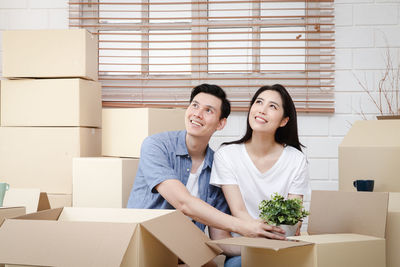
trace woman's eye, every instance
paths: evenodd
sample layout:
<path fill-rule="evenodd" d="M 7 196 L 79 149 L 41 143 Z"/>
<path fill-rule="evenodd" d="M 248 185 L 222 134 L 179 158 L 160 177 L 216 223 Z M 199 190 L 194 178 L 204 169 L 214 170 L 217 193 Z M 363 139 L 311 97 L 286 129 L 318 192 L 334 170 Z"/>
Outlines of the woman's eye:
<path fill-rule="evenodd" d="M 262 101 L 260 100 L 256 100 L 257 105 L 258 104 L 262 103 Z"/>
<path fill-rule="evenodd" d="M 274 105 L 270 105 L 270 107 L 276 110 L 278 108 Z"/>

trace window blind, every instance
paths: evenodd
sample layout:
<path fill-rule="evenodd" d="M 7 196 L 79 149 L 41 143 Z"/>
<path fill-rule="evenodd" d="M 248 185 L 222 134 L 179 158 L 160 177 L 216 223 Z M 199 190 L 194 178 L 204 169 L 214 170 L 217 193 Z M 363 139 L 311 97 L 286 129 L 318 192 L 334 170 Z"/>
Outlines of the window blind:
<path fill-rule="evenodd" d="M 86 0 L 69 3 L 69 19 L 71 28 L 85 28 L 99 37 L 99 79 L 102 84 L 103 106 L 122 107 L 182 107 L 187 106 L 191 89 L 202 82 L 220 85 L 227 93 L 234 110 L 247 110 L 251 97 L 260 86 L 279 83 L 285 86 L 293 97 L 298 112 L 334 112 L 334 13 L 333 0 L 290 0 L 282 1 L 270 0 L 256 1 L 200 0 L 196 1 L 186 0 Z"/>

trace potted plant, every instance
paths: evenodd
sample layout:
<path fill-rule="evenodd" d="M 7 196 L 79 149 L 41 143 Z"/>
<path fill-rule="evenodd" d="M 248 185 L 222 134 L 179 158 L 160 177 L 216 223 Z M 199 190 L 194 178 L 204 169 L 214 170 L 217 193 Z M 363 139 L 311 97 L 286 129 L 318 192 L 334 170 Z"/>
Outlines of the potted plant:
<path fill-rule="evenodd" d="M 385 63 L 385 67 L 382 72 L 378 79 L 378 83 L 375 88 L 369 89 L 367 81 L 361 81 L 357 76 L 356 78 L 358 83 L 361 87 L 367 94 L 369 99 L 376 107 L 378 111 L 377 119 L 400 119 L 400 60 L 393 57 L 389 48 L 387 48 L 384 59 Z M 367 119 L 365 114 L 362 109 L 360 113 L 363 119 Z"/>
<path fill-rule="evenodd" d="M 276 193 L 271 196 L 271 200 L 263 200 L 259 205 L 260 214 L 260 218 L 264 220 L 267 224 L 278 226 L 285 230 L 285 236 L 294 236 L 296 232 L 299 222 L 304 218 L 309 215 L 309 212 L 305 211 L 301 200 L 296 198 L 290 199 L 286 199 L 282 196 Z"/>

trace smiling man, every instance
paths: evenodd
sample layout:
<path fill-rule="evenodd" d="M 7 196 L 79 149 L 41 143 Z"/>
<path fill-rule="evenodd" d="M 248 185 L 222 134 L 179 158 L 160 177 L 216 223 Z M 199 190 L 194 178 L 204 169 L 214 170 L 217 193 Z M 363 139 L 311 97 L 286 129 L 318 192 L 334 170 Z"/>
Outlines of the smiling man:
<path fill-rule="evenodd" d="M 166 132 L 147 137 L 142 144 L 139 166 L 127 207 L 132 208 L 159 209 L 178 209 L 191 218 L 198 227 L 203 230 L 208 224 L 211 238 L 216 239 L 230 236 L 229 232 L 234 232 L 247 236 L 259 236 L 270 237 L 271 233 L 267 232 L 272 230 L 280 232 L 279 228 L 272 227 L 257 220 L 246 220 L 231 216 L 226 201 L 220 188 L 209 184 L 214 152 L 208 147 L 208 142 L 215 131 L 223 129 L 230 112 L 230 104 L 224 91 L 217 85 L 203 84 L 193 88 L 190 99 L 190 104 L 185 113 L 185 121 L 186 131 Z M 226 251 L 227 254 L 235 254 L 239 251 Z"/>

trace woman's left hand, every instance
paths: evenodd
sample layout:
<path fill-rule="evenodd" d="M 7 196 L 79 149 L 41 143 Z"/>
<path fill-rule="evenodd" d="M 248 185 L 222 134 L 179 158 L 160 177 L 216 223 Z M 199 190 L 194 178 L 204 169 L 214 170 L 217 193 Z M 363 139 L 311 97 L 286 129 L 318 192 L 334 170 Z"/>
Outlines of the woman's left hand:
<path fill-rule="evenodd" d="M 302 221 L 301 220 L 298 224 L 298 229 L 297 227 L 296 234 L 294 235 L 299 236 L 300 234 L 300 230 L 302 225 Z"/>

